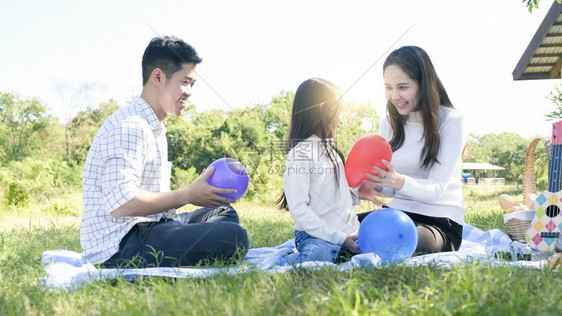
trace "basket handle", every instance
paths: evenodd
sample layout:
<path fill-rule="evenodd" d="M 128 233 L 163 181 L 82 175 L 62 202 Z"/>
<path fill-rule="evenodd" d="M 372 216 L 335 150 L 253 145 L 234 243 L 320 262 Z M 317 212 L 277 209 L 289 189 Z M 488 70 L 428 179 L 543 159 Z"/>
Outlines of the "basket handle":
<path fill-rule="evenodd" d="M 534 172 L 534 160 L 535 149 L 538 142 L 542 141 L 545 147 L 547 158 L 548 170 L 550 170 L 550 166 L 552 154 L 552 144 L 550 140 L 543 138 L 535 138 L 530 144 L 525 157 L 523 175 L 523 198 L 529 194 L 536 194 L 536 182 Z"/>

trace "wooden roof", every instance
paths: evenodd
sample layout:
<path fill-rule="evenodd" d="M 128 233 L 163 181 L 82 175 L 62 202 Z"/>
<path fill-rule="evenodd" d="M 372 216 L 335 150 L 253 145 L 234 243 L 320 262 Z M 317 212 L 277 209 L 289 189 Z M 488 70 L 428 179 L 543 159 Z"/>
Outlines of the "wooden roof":
<path fill-rule="evenodd" d="M 553 3 L 515 68 L 513 72 L 513 80 L 555 79 L 561 77 L 562 59 L 562 5 L 555 1 Z"/>

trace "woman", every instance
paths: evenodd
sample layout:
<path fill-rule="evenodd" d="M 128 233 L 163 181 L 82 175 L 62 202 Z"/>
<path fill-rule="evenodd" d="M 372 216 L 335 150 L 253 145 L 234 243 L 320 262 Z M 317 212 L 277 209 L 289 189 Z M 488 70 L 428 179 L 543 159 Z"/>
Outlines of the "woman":
<path fill-rule="evenodd" d="M 466 141 L 463 116 L 453 106 L 443 85 L 440 80 L 428 55 L 423 49 L 415 46 L 405 46 L 394 51 L 386 58 L 383 68 L 387 106 L 387 116 L 380 123 L 380 135 L 389 142 L 393 151 L 392 163 L 383 161 L 388 170 L 374 167 L 381 177 L 369 175 L 370 181 L 365 182 L 368 186 L 384 193 L 388 196 L 394 194 L 394 199 L 385 205 L 403 211 L 416 223 L 418 235 L 418 243 L 415 254 L 458 250 L 462 240 L 462 228 L 465 208 L 461 180 L 460 182 L 462 152 Z M 360 214 L 361 221 L 367 214 Z"/>

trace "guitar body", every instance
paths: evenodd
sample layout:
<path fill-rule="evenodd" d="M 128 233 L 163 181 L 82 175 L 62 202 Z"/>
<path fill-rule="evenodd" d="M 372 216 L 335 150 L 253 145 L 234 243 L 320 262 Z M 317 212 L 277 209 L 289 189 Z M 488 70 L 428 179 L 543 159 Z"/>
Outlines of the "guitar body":
<path fill-rule="evenodd" d="M 559 235 L 562 228 L 562 217 L 559 212 L 562 208 L 562 190 L 555 193 L 545 191 L 539 195 L 533 203 L 532 208 L 535 212 L 535 215 L 525 235 L 525 239 L 528 245 L 543 251 L 551 252 L 555 250 L 558 244 Z"/>
<path fill-rule="evenodd" d="M 562 208 L 561 178 L 562 168 L 562 121 L 553 124 L 553 131 L 552 140 L 553 148 L 552 159 L 549 172 L 549 185 L 548 190 L 541 193 L 532 204 L 532 208 L 535 212 L 534 217 L 525 234 L 525 240 L 529 246 L 547 252 L 552 252 L 556 250 L 562 228 L 562 214 L 559 213 Z"/>

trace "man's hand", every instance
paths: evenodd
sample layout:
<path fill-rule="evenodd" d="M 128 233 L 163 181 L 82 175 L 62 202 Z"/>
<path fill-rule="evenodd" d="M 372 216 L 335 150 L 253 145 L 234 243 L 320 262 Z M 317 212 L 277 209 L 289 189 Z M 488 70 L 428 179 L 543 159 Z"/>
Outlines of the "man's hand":
<path fill-rule="evenodd" d="M 237 191 L 234 189 L 223 189 L 217 188 L 208 184 L 207 180 L 214 170 L 212 166 L 201 175 L 190 185 L 179 190 L 164 192 L 153 192 L 142 190 L 131 200 L 111 212 L 111 215 L 116 218 L 127 216 L 146 216 L 159 213 L 174 208 L 179 208 L 189 203 L 199 206 L 213 207 L 226 206 L 237 200 L 217 195 L 220 193 L 225 194 L 231 194 Z"/>
<path fill-rule="evenodd" d="M 236 193 L 236 189 L 223 189 L 212 186 L 208 184 L 208 178 L 214 173 L 214 166 L 212 166 L 208 169 L 204 170 L 202 174 L 187 187 L 185 188 L 183 193 L 187 198 L 187 203 L 199 206 L 217 207 L 221 206 L 225 206 L 235 202 L 237 200 L 230 198 L 217 195 L 220 194 L 231 194 Z"/>

